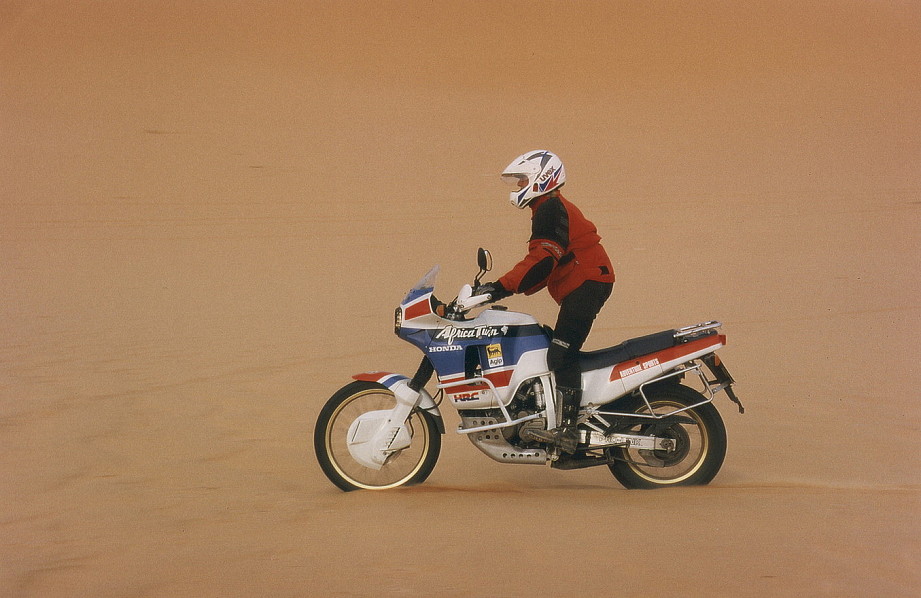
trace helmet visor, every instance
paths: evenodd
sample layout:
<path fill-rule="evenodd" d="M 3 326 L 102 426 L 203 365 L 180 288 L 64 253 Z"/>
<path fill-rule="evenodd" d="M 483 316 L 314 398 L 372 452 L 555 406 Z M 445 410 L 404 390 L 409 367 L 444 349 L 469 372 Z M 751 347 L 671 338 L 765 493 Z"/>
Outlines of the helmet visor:
<path fill-rule="evenodd" d="M 518 174 L 504 174 L 500 176 L 508 186 L 514 190 L 520 190 L 526 188 L 530 181 L 526 175 Z"/>

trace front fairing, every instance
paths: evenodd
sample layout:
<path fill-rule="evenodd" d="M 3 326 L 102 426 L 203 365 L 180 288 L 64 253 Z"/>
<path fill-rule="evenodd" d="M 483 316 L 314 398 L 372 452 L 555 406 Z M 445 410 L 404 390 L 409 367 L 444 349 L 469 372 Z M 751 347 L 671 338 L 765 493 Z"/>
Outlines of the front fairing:
<path fill-rule="evenodd" d="M 517 327 L 539 327 L 537 320 L 528 314 L 499 310 L 485 310 L 474 317 L 457 320 L 438 316 L 434 308 L 442 303 L 434 297 L 434 285 L 439 269 L 436 265 L 415 285 L 407 293 L 397 310 L 395 329 L 397 335 L 424 350 L 432 346 L 461 344 L 485 339 L 501 337 L 506 335 L 517 336 L 511 329 Z"/>
<path fill-rule="evenodd" d="M 472 378 L 479 375 L 502 374 L 496 381 L 498 386 L 506 386 L 509 380 L 500 381 L 503 376 L 507 378 L 523 354 L 548 348 L 549 340 L 535 318 L 523 313 L 486 309 L 471 319 L 456 320 L 439 317 L 434 308 L 441 303 L 433 295 L 437 266 L 408 292 L 396 313 L 396 334 L 419 348 L 431 361 L 441 380 Z"/>
<path fill-rule="evenodd" d="M 397 309 L 395 316 L 395 331 L 397 335 L 425 351 L 430 339 L 422 332 L 436 327 L 442 322 L 447 320 L 436 315 L 434 310 L 437 303 L 433 295 L 435 282 L 440 268 L 436 265 L 417 283 L 408 292 Z"/>

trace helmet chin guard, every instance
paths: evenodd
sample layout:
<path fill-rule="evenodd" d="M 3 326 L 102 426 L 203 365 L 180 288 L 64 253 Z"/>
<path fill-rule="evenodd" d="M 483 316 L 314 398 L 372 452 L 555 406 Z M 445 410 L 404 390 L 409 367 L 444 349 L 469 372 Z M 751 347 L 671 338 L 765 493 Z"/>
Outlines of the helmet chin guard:
<path fill-rule="evenodd" d="M 535 150 L 521 155 L 511 162 L 501 174 L 502 178 L 515 188 L 510 194 L 510 203 L 516 207 L 522 209 L 528 205 L 534 199 L 561 187 L 565 182 L 565 170 L 562 162 L 558 156 L 548 150 Z"/>

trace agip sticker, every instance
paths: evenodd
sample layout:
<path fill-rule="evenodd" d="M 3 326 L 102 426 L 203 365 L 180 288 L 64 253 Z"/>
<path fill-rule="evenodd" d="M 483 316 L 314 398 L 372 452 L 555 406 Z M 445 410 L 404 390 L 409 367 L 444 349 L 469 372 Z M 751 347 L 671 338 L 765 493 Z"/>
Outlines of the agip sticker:
<path fill-rule="evenodd" d="M 486 351 L 488 362 L 488 367 L 493 368 L 503 366 L 504 364 L 502 349 L 500 344 L 493 344 L 486 347 Z"/>

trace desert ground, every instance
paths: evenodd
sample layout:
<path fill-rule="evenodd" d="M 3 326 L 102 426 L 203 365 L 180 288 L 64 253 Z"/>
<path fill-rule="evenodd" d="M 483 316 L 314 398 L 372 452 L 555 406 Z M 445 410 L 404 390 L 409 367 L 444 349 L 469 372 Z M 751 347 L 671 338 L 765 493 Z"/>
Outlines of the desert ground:
<path fill-rule="evenodd" d="M 921 591 L 921 401 L 917 344 L 921 327 L 921 6 L 915 1 L 743 2 L 498 1 L 324 2 L 0 0 L 0 595 L 13 597 L 322 596 L 917 596 Z M 412 374 L 420 354 L 392 333 L 392 311 L 408 288 L 436 263 L 442 267 L 436 293 L 448 299 L 474 275 L 477 246 L 492 250 L 497 277 L 525 254 L 529 213 L 512 208 L 498 174 L 515 156 L 538 147 L 558 152 L 568 167 L 565 193 L 597 225 L 617 271 L 617 285 L 585 347 L 592 350 L 660 330 L 718 318 L 729 341 L 722 353 L 747 413 L 717 396 L 730 439 L 721 474 L 705 488 L 627 491 L 603 468 L 570 472 L 494 463 L 455 431 L 460 418 L 448 404 L 442 457 L 427 483 L 387 492 L 339 492 L 322 474 L 311 448 L 314 421 L 325 400 L 356 373 L 378 369 Z M 552 324 L 556 306 L 544 293 L 504 302 Z"/>

